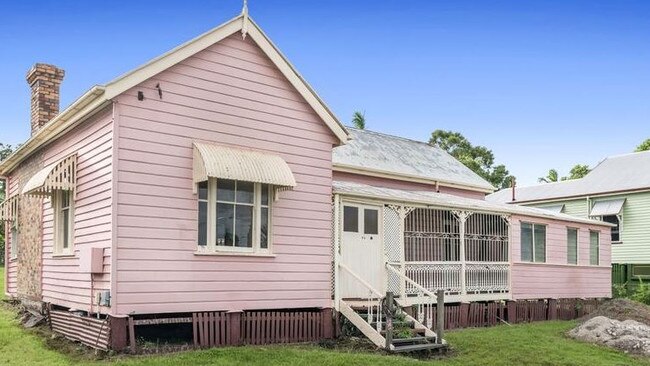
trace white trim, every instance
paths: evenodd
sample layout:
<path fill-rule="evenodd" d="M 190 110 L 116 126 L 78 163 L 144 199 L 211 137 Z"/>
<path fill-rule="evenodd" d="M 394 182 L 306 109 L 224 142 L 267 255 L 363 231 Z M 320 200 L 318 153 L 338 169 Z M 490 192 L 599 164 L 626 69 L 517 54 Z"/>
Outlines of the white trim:
<path fill-rule="evenodd" d="M 243 257 L 255 257 L 270 258 L 274 258 L 278 255 L 275 254 L 259 252 L 229 252 L 219 251 L 213 252 L 195 251 L 193 255 L 202 256 L 220 256 Z"/>
<path fill-rule="evenodd" d="M 579 264 L 580 257 L 579 252 L 579 248 L 580 228 L 568 226 L 566 226 L 567 252 L 567 256 L 566 260 L 568 265 L 574 266 L 578 266 Z M 576 263 L 569 263 L 568 253 L 568 249 L 569 241 L 568 243 L 569 235 L 569 230 L 575 230 L 576 234 Z"/>
<path fill-rule="evenodd" d="M 519 224 L 520 230 L 520 256 L 519 261 L 522 263 L 547 263 L 548 257 L 548 224 L 543 224 L 527 221 L 520 220 Z M 521 257 L 522 250 L 521 249 L 522 242 L 521 239 L 521 231 L 524 224 L 531 225 L 532 233 L 532 261 L 524 261 Z M 544 239 L 544 262 L 539 262 L 535 260 L 535 226 L 543 226 L 545 230 Z"/>
<path fill-rule="evenodd" d="M 41 147 L 49 143 L 66 131 L 112 101 L 112 99 L 161 72 L 233 34 L 242 30 L 244 23 L 242 19 L 243 15 L 240 15 L 152 60 L 147 63 L 128 72 L 104 85 L 97 85 L 92 88 L 44 126 L 22 146 L 0 164 L 0 176 L 8 175 L 19 163 Z M 253 20 L 248 16 L 248 34 L 272 61 L 325 123 L 343 145 L 348 139 L 348 133 L 340 122 L 322 100 L 281 53 Z"/>
<path fill-rule="evenodd" d="M 53 190 L 50 201 L 53 212 L 53 234 L 54 244 L 53 249 L 54 255 L 69 256 L 74 255 L 74 246 L 75 212 L 75 198 L 72 190 Z M 68 247 L 64 249 L 63 245 L 64 237 L 63 238 L 64 231 L 62 225 L 62 195 L 64 191 L 68 192 L 69 197 L 68 216 L 68 238 L 64 238 L 68 240 Z"/>
<path fill-rule="evenodd" d="M 575 216 L 570 216 L 566 214 L 559 214 L 564 217 L 559 217 L 551 212 L 536 208 L 535 213 L 527 209 L 535 209 L 535 207 L 501 204 L 481 200 L 466 198 L 440 193 L 441 197 L 450 197 L 466 202 L 441 202 L 439 203 L 431 201 L 427 198 L 422 199 L 418 198 L 403 197 L 397 197 L 372 193 L 346 190 L 337 188 L 335 180 L 334 185 L 333 192 L 344 197 L 346 201 L 353 200 L 360 202 L 380 202 L 384 204 L 391 204 L 422 208 L 437 208 L 447 210 L 467 210 L 476 213 L 514 215 L 535 218 L 549 219 L 562 222 L 571 222 L 603 227 L 613 227 L 615 225 L 597 220 L 589 219 L 585 219 Z M 467 201 L 490 205 L 492 207 L 482 207 L 472 204 L 466 203 Z M 386 190 L 408 193 L 419 193 L 396 189 L 388 189 Z M 370 188 L 376 188 L 378 187 L 367 186 Z M 359 186 L 366 186 L 360 183 Z"/>
<path fill-rule="evenodd" d="M 244 25 L 248 25 L 246 34 L 251 37 L 260 48 L 308 103 L 342 143 L 347 142 L 348 134 L 343 126 L 325 104 L 289 62 L 280 52 L 248 14 L 245 20 L 244 15 L 240 15 L 223 24 L 177 47 L 145 64 L 110 82 L 106 86 L 106 98 L 111 99 L 180 62 L 243 29 Z"/>
<path fill-rule="evenodd" d="M 268 191 L 268 204 L 264 207 L 268 209 L 267 248 L 261 248 L 261 216 L 262 204 L 261 200 L 263 183 L 259 183 L 235 180 L 235 182 L 243 182 L 252 183 L 254 188 L 253 195 L 253 203 L 239 203 L 227 201 L 219 201 L 217 195 L 217 178 L 208 178 L 207 219 L 206 225 L 207 227 L 206 245 L 200 245 L 197 241 L 195 255 L 241 255 L 273 257 L 273 205 L 275 191 L 271 185 L 267 185 Z M 218 203 L 222 203 L 251 207 L 253 208 L 253 220 L 252 224 L 253 228 L 252 247 L 240 247 L 234 246 L 217 245 L 216 242 L 217 235 L 216 230 L 215 219 L 217 214 L 216 207 Z M 198 202 L 206 202 L 205 198 L 200 200 L 196 194 L 197 206 L 198 213 Z M 233 227 L 236 226 L 236 220 L 233 216 Z"/>
<path fill-rule="evenodd" d="M 110 103 L 105 96 L 105 87 L 101 86 L 95 86 L 87 92 L 69 106 L 41 128 L 12 154 L 0 163 L 0 175 L 8 175 L 14 168 L 38 149 L 50 143 L 73 127 L 95 114 Z"/>

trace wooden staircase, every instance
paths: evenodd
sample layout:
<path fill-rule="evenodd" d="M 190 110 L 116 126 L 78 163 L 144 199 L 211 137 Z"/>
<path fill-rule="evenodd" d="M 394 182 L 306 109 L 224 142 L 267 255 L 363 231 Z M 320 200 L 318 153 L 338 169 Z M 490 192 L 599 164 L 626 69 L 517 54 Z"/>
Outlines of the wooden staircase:
<path fill-rule="evenodd" d="M 351 301 L 341 300 L 340 305 L 341 313 L 367 337 L 379 347 L 384 348 L 388 351 L 395 353 L 418 352 L 426 352 L 439 349 L 443 349 L 447 347 L 447 343 L 443 340 L 438 341 L 436 333 L 426 327 L 426 326 L 404 312 L 400 306 L 399 315 L 392 320 L 393 329 L 388 338 L 392 340 L 386 343 L 387 331 L 386 316 L 381 309 L 378 301 L 373 302 L 363 301 Z M 375 311 L 368 311 L 374 306 Z"/>

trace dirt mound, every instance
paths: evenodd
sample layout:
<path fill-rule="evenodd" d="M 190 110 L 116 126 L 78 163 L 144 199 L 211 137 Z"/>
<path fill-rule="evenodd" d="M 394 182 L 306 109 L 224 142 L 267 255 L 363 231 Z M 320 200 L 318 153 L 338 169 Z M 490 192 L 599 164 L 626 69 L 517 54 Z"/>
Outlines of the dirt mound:
<path fill-rule="evenodd" d="M 603 345 L 619 349 L 626 352 L 650 356 L 650 326 L 633 320 L 620 321 L 607 318 L 603 316 L 596 316 L 579 325 L 567 334 L 576 339 L 584 341 Z"/>
<path fill-rule="evenodd" d="M 630 320 L 634 320 L 647 325 L 650 325 L 650 306 L 634 301 L 627 299 L 613 299 L 605 302 L 594 311 L 581 319 L 581 323 L 598 316 L 603 316 L 611 319 L 615 319 L 621 321 Z"/>

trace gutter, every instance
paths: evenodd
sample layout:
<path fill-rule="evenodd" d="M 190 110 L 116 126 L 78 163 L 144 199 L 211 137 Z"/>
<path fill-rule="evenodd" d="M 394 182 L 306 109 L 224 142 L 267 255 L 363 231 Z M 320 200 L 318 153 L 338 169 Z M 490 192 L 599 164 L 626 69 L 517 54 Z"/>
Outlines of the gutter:
<path fill-rule="evenodd" d="M 416 200 L 401 199 L 398 197 L 379 196 L 363 193 L 339 191 L 334 188 L 333 193 L 345 197 L 354 197 L 364 199 L 380 200 L 408 205 L 414 205 L 428 208 L 441 209 L 464 209 L 479 213 L 492 214 L 496 213 L 520 216 L 524 216 L 541 218 L 567 222 L 575 222 L 590 225 L 608 227 L 615 227 L 616 225 L 605 222 L 592 219 L 588 219 L 562 214 L 567 217 L 558 217 L 547 213 L 542 209 L 538 209 L 531 207 L 525 207 L 538 210 L 541 212 L 519 212 L 509 208 L 507 204 L 500 204 L 490 203 L 496 206 L 504 205 L 506 207 L 473 207 L 469 205 L 461 203 L 442 203 L 438 204 L 426 202 L 420 202 Z M 475 200 L 479 202 L 487 202 L 485 201 Z"/>
<path fill-rule="evenodd" d="M 524 200 L 513 202 L 508 201 L 507 204 L 519 204 L 523 205 L 532 204 L 538 204 L 553 203 L 558 202 L 569 201 L 588 198 L 589 199 L 604 197 L 614 196 L 626 194 L 630 194 L 650 192 L 650 188 L 647 187 L 643 188 L 628 189 L 613 191 L 601 192 L 590 194 L 584 194 L 578 195 L 566 196 L 547 198 L 536 200 Z M 496 203 L 496 201 L 488 201 L 491 202 Z"/>
<path fill-rule="evenodd" d="M 106 87 L 102 86 L 94 86 L 40 129 L 6 159 L 0 163 L 0 176 L 6 176 L 19 164 L 43 146 L 53 141 L 68 130 L 88 117 L 99 108 L 104 106 L 109 100 L 105 98 Z"/>

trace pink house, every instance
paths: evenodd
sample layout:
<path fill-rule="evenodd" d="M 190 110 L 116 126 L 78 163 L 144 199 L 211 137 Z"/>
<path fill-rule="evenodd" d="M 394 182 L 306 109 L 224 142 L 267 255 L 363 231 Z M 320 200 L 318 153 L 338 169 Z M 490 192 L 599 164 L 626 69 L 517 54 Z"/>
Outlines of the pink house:
<path fill-rule="evenodd" d="M 400 306 L 413 307 L 412 322 L 428 337 L 432 337 L 432 293 L 442 289 L 448 302 L 610 297 L 610 225 L 539 209 L 490 203 L 482 199 L 495 188 L 443 151 L 423 143 L 367 131 L 345 128 L 257 25 L 245 13 L 108 83 L 93 87 L 63 111 L 58 110 L 58 88 L 65 72 L 51 65 L 36 64 L 26 76 L 32 91 L 32 137 L 0 165 L 0 173 L 7 181 L 8 193 L 0 211 L 7 232 L 5 289 L 8 296 L 47 313 L 55 330 L 97 348 L 134 347 L 138 327 L 166 324 L 185 325 L 197 346 L 310 341 L 334 336 L 333 321 L 341 313 L 378 345 L 383 345 L 382 322 L 375 320 L 384 293 L 393 291 Z M 361 301 L 369 306 L 365 317 L 358 312 Z"/>

